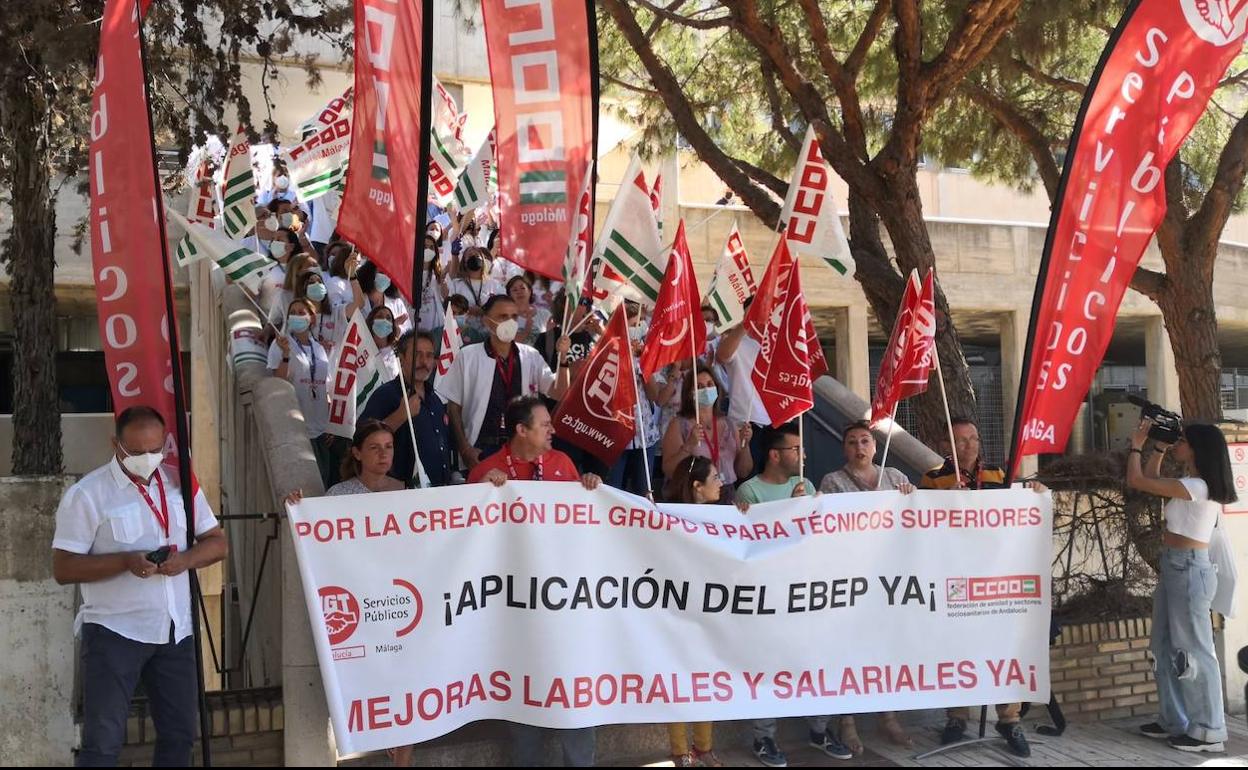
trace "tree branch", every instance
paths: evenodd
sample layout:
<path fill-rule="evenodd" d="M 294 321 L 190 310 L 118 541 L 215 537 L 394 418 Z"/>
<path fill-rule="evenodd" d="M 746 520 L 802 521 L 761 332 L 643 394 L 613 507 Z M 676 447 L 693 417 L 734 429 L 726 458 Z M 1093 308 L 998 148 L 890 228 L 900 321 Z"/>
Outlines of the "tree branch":
<path fill-rule="evenodd" d="M 1136 270 L 1130 282 L 1130 287 L 1157 303 L 1169 280 L 1165 274 L 1140 266 Z"/>
<path fill-rule="evenodd" d="M 767 171 L 745 160 L 733 157 L 732 161 L 753 180 L 774 192 L 782 199 L 788 194 L 788 182 L 779 178 Z"/>
<path fill-rule="evenodd" d="M 853 77 L 837 59 L 829 41 L 828 30 L 825 18 L 817 0 L 800 0 L 820 64 L 833 87 L 841 106 L 843 128 L 847 140 L 860 154 L 860 159 L 866 161 L 866 133 L 860 104 Z"/>
<path fill-rule="evenodd" d="M 1023 144 L 1031 155 L 1043 183 L 1051 205 L 1054 203 L 1061 175 L 1047 137 L 1030 121 L 1002 97 L 975 83 L 967 81 L 961 87 L 962 92 L 974 102 L 988 111 L 997 123 L 1015 135 Z"/>
<path fill-rule="evenodd" d="M 776 81 L 778 76 L 775 70 L 766 59 L 760 59 L 759 61 L 763 86 L 771 114 L 771 127 L 795 152 L 800 152 L 801 140 L 789 128 L 785 119 L 782 100 Z"/>
<path fill-rule="evenodd" d="M 663 7 L 647 0 L 630 0 L 636 4 L 652 12 L 655 16 L 692 29 L 707 30 L 727 28 L 732 25 L 731 14 L 707 18 L 697 18 L 676 13 L 673 9 L 682 5 L 683 1 L 675 3 L 669 7 Z"/>
<path fill-rule="evenodd" d="M 1214 179 L 1200 206 L 1190 219 L 1185 237 L 1185 245 L 1189 251 L 1208 252 L 1210 259 L 1216 252 L 1216 244 L 1232 211 L 1234 202 L 1243 189 L 1248 168 L 1248 112 L 1237 120 L 1224 147 L 1220 153 Z"/>
<path fill-rule="evenodd" d="M 1086 88 L 1086 84 L 1073 80 L 1049 74 L 1023 60 L 1020 55 L 1009 59 L 1010 64 L 1021 73 L 1026 75 L 1036 82 L 1061 90 L 1082 96 Z"/>
<path fill-rule="evenodd" d="M 952 90 L 997 44 L 1014 23 L 1021 0 L 975 0 L 967 6 L 954 30 L 950 34 L 941 52 L 923 67 L 923 77 L 927 100 L 925 107 L 931 107 L 943 100 Z"/>
<path fill-rule="evenodd" d="M 856 78 L 860 72 L 871 47 L 878 37 L 884 22 L 888 17 L 891 4 L 889 0 L 878 0 L 863 31 L 850 54 L 846 59 L 845 68 L 852 78 Z"/>
<path fill-rule="evenodd" d="M 728 185 L 755 214 L 769 226 L 774 227 L 780 214 L 780 205 L 739 166 L 735 160 L 724 153 L 706 131 L 671 69 L 660 59 L 625 0 L 600 0 L 600 4 L 609 12 L 627 41 L 637 55 L 681 134 L 716 175 Z"/>

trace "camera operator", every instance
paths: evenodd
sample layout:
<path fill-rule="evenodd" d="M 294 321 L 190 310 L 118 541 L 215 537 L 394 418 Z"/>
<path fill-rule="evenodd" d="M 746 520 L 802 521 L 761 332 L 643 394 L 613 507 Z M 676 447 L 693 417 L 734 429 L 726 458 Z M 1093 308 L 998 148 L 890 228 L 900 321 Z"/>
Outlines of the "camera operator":
<path fill-rule="evenodd" d="M 1167 499 L 1159 582 L 1154 594 L 1151 647 L 1159 698 L 1159 719 L 1140 728 L 1146 736 L 1167 740 L 1170 747 L 1187 752 L 1222 752 L 1227 735 L 1220 671 L 1214 648 L 1210 612 L 1218 581 L 1217 567 L 1211 563 L 1209 549 L 1220 514 L 1220 504 L 1236 501 L 1227 445 L 1219 428 L 1208 424 L 1192 424 L 1180 429 L 1163 427 L 1146 417 L 1133 435 L 1127 462 L 1126 482 L 1129 487 Z M 1170 449 L 1185 471 L 1181 478 L 1161 477 L 1161 463 L 1166 452 Z M 1141 457 L 1149 437 L 1154 439 L 1153 451 L 1146 465 Z"/>

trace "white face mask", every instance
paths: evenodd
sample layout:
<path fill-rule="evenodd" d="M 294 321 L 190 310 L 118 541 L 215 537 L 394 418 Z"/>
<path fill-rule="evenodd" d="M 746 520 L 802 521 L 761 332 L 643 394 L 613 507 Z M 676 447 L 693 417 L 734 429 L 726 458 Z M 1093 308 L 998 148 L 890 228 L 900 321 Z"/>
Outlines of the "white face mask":
<path fill-rule="evenodd" d="M 425 265 L 429 266 L 435 263 L 436 257 L 436 251 L 432 249 L 426 248 L 424 252 Z"/>
<path fill-rule="evenodd" d="M 709 322 L 705 322 L 706 328 L 706 335 L 707 339 L 712 339 L 716 336 L 715 325 L 711 322 L 707 321 Z"/>
<path fill-rule="evenodd" d="M 265 229 L 272 231 L 277 229 L 279 226 L 279 222 L 277 216 L 270 215 L 263 223 Z"/>
<path fill-rule="evenodd" d="M 278 190 L 285 191 L 289 186 L 289 177 L 285 175 L 280 175 L 275 180 L 275 185 Z"/>
<path fill-rule="evenodd" d="M 125 448 L 120 448 L 124 456 L 121 460 L 123 466 L 130 473 L 136 477 L 144 479 L 149 479 L 163 461 L 163 455 L 159 453 L 146 453 L 134 455 L 127 454 Z"/>
<path fill-rule="evenodd" d="M 280 258 L 286 255 L 287 243 L 280 241 L 273 241 L 270 245 L 270 253 L 276 258 Z"/>
<path fill-rule="evenodd" d="M 507 343 L 511 342 L 517 337 L 519 326 L 517 319 L 510 319 L 499 323 L 496 327 L 495 333 L 499 340 Z"/>
<path fill-rule="evenodd" d="M 284 228 L 288 228 L 292 225 L 293 221 L 293 214 L 289 213 L 284 213 L 279 216 L 279 220 L 280 226 Z"/>

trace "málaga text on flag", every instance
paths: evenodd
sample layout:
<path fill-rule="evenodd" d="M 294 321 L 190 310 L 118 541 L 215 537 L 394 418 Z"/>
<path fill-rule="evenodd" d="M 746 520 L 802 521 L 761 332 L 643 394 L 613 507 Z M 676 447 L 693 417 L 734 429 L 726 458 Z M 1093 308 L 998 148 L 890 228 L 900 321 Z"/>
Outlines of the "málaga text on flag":
<path fill-rule="evenodd" d="M 288 171 L 301 201 L 308 202 L 343 186 L 349 159 L 352 134 L 352 104 L 353 88 L 348 87 L 343 94 L 332 99 L 303 124 L 304 135 L 301 142 L 285 151 Z"/>
<path fill-rule="evenodd" d="M 643 376 L 647 380 L 663 366 L 685 359 L 691 359 L 702 354 L 706 345 L 706 327 L 700 313 L 699 294 L 691 258 L 686 240 L 684 222 L 680 220 L 658 299 L 652 314 L 644 348 L 640 360 Z"/>
<path fill-rule="evenodd" d="M 306 497 L 286 512 L 338 752 L 344 755 L 430 740 L 471 722 L 492 718 L 556 729 L 627 723 L 714 721 L 943 708 L 973 703 L 1047 702 L 1049 694 L 1052 532 L 1052 497 L 1026 489 L 849 493 L 754 504 L 745 515 L 732 506 L 658 504 L 604 485 L 592 491 L 568 482 L 513 481 L 338 497 Z M 714 640 L 691 650 L 690 639 Z"/>
<path fill-rule="evenodd" d="M 186 234 L 179 242 L 175 253 L 180 264 L 185 265 L 201 258 L 211 259 L 223 271 L 230 282 L 241 284 L 254 294 L 259 292 L 263 273 L 273 264 L 272 260 L 256 252 L 254 248 L 197 222 L 190 222 L 171 209 L 166 209 L 167 215 L 184 229 Z"/>
<path fill-rule="evenodd" d="M 780 217 L 784 236 L 794 254 L 818 257 L 842 276 L 852 274 L 854 264 L 831 190 L 832 171 L 821 152 L 814 129 L 811 125 L 807 131 Z"/>
<path fill-rule="evenodd" d="M 251 148 L 245 129 L 240 125 L 231 141 L 226 157 L 222 193 L 222 213 L 223 231 L 229 238 L 241 238 L 251 233 L 256 225 L 255 208 L 256 188 L 251 159 Z"/>
<path fill-rule="evenodd" d="M 497 170 L 494 150 L 496 139 L 495 132 L 492 128 L 488 135 L 477 152 L 463 169 L 454 188 L 453 195 L 456 205 L 460 211 L 466 211 L 485 204 L 489 201 L 491 192 L 497 190 Z"/>
<path fill-rule="evenodd" d="M 1144 250 L 1167 210 L 1164 171 L 1199 118 L 1224 73 L 1240 53 L 1248 23 L 1248 3 L 1159 0 L 1133 2 L 1105 50 L 1093 82 L 1084 92 L 1084 100 L 1069 147 L 1041 261 L 1020 387 L 1011 474 L 1023 456 L 1064 451 L 1075 418 L 1112 337 L 1118 309 Z"/>
<path fill-rule="evenodd" d="M 722 332 L 740 323 L 744 317 L 744 303 L 757 289 L 739 227 L 734 222 L 707 292 L 706 304 L 715 309 L 718 319 L 716 330 Z"/>
<path fill-rule="evenodd" d="M 657 301 L 664 278 L 667 256 L 664 252 L 639 157 L 634 154 L 607 215 L 594 252 L 602 255 L 606 263 L 630 290 L 626 298 L 637 300 L 650 307 Z"/>
<path fill-rule="evenodd" d="M 636 409 L 638 397 L 634 364 L 625 309 L 618 306 L 610 319 L 603 334 L 579 369 L 567 392 L 561 400 L 553 418 L 555 434 L 597 458 L 608 467 L 612 466 L 633 439 L 636 428 Z"/>
<path fill-rule="evenodd" d="M 900 400 L 914 396 L 926 390 L 935 352 L 934 274 L 930 270 L 921 285 L 917 270 L 912 270 L 907 281 L 895 324 L 882 360 L 877 378 L 871 418 L 873 423 L 892 416 L 896 405 Z"/>
<path fill-rule="evenodd" d="M 425 215 L 426 202 L 417 200 L 420 176 L 427 171 L 428 157 L 421 158 L 421 92 L 423 88 L 421 46 L 423 25 L 433 20 L 422 18 L 422 4 L 416 0 L 357 0 L 355 8 L 355 82 L 350 159 L 337 229 L 339 234 L 358 248 L 392 280 L 406 300 L 412 301 L 412 270 L 416 232 Z"/>
<path fill-rule="evenodd" d="M 494 103 L 498 164 L 500 223 L 499 251 L 515 264 L 558 281 L 573 216 L 574 197 L 583 185 L 582 175 L 595 155 L 596 92 L 596 53 L 589 48 L 593 33 L 591 0 L 481 0 Z"/>
<path fill-rule="evenodd" d="M 340 342 L 334 349 L 330 360 L 331 368 L 329 383 L 329 419 L 327 433 L 351 439 L 355 432 L 358 413 L 363 409 L 372 393 L 385 382 L 385 376 L 379 362 L 379 352 L 362 313 L 357 309 L 350 319 L 347 329 Z"/>

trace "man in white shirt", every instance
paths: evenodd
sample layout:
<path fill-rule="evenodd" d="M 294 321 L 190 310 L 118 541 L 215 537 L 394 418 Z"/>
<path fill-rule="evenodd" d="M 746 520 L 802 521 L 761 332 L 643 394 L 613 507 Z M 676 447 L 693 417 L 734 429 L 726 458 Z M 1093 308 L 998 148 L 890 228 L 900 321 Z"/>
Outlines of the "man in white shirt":
<path fill-rule="evenodd" d="M 53 575 L 59 584 L 80 584 L 83 602 L 75 621 L 75 632 L 81 634 L 81 674 L 83 686 L 82 745 L 75 762 L 79 766 L 115 766 L 124 741 L 130 700 L 138 682 L 143 681 L 157 735 L 153 766 L 189 766 L 198 720 L 196 657 L 191 636 L 190 585 L 187 570 L 205 567 L 225 558 L 227 541 L 201 489 L 194 498 L 194 544 L 190 546 L 182 494 L 176 480 L 161 469 L 167 429 L 158 411 L 139 405 L 123 411 L 116 421 L 115 455 L 107 464 L 87 474 L 66 492 L 58 509 L 53 544 Z"/>

